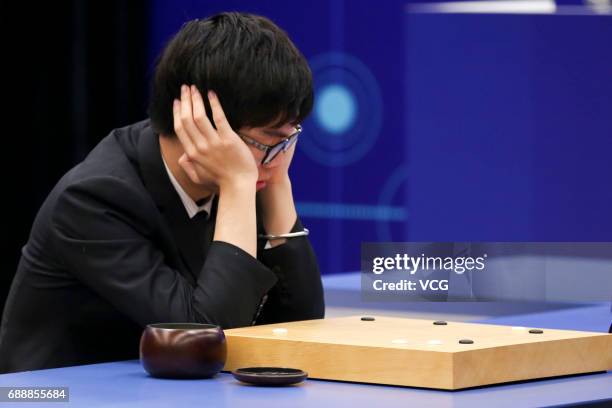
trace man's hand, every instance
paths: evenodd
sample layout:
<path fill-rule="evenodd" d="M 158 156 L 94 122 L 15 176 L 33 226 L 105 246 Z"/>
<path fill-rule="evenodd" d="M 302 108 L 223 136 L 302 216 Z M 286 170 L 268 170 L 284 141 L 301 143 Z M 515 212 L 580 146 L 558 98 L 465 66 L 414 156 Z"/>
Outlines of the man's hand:
<path fill-rule="evenodd" d="M 257 165 L 253 156 L 245 144 L 229 125 L 217 96 L 213 91 L 209 91 L 208 97 L 212 111 L 216 130 L 211 124 L 206 114 L 202 96 L 195 86 L 189 87 L 184 84 L 181 88 L 181 100 L 175 100 L 173 105 L 174 123 L 174 129 L 186 153 L 179 159 L 179 163 L 193 183 L 200 184 L 205 180 L 212 181 L 221 189 L 225 186 L 241 184 L 255 184 L 258 177 Z"/>
<path fill-rule="evenodd" d="M 200 184 L 211 181 L 219 186 L 219 198 L 215 229 L 214 240 L 227 242 L 240 248 L 256 258 L 257 245 L 256 236 L 255 191 L 258 174 L 257 164 L 249 149 L 229 125 L 216 95 L 210 91 L 208 96 L 213 114 L 216 130 L 207 118 L 202 98 L 195 86 L 189 87 L 183 86 L 181 90 L 181 101 L 174 100 L 173 110 L 175 131 L 185 150 L 185 154 L 178 161 L 193 183 Z"/>

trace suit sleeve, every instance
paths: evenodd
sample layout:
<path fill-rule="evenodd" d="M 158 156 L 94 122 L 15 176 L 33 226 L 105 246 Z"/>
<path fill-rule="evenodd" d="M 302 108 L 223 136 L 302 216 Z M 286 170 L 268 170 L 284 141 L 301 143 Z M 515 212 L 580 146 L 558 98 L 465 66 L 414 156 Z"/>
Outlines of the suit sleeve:
<path fill-rule="evenodd" d="M 53 213 L 52 224 L 57 253 L 65 268 L 81 282 L 140 325 L 157 322 L 196 322 L 217 324 L 224 328 L 247 326 L 251 324 L 261 299 L 277 282 L 276 275 L 263 264 L 238 247 L 224 242 L 212 242 L 206 260 L 194 286 L 181 273 L 165 264 L 163 253 L 155 242 L 156 230 L 161 223 L 160 215 L 147 197 L 122 180 L 111 177 L 98 177 L 82 181 L 66 189 L 59 197 Z"/>
<path fill-rule="evenodd" d="M 284 244 L 268 249 L 261 249 L 258 254 L 259 259 L 275 273 L 278 279 L 277 283 L 268 294 L 267 299 L 262 308 L 261 314 L 257 320 L 257 324 L 265 324 L 301 320 L 318 319 L 324 317 L 324 298 L 320 272 L 314 251 L 307 237 L 295 237 L 287 240 Z M 298 217 L 291 232 L 303 231 L 303 227 Z"/>

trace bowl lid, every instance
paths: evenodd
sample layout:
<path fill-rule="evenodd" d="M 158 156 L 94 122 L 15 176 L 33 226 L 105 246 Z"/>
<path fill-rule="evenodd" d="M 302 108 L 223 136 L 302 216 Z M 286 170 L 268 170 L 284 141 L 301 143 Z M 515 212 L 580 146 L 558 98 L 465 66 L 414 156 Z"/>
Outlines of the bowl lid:
<path fill-rule="evenodd" d="M 258 385 L 286 385 L 295 384 L 304 381 L 308 376 L 306 372 L 302 370 L 293 368 L 271 367 L 249 367 L 247 368 L 239 368 L 233 371 L 232 374 L 236 379 L 243 382 Z"/>

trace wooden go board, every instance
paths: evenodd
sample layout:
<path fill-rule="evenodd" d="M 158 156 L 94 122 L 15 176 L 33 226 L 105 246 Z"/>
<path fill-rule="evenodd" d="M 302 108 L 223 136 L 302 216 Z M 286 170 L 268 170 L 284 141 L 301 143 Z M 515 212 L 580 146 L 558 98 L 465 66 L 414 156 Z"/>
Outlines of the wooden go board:
<path fill-rule="evenodd" d="M 298 368 L 308 372 L 310 378 L 455 390 L 470 387 L 564 375 L 612 370 L 612 334 L 603 333 L 450 322 L 377 316 L 372 320 L 362 320 L 362 316 L 354 316 L 248 327 L 225 330 L 228 347 L 228 357 L 224 369 L 229 371 L 242 367 L 266 366 Z"/>

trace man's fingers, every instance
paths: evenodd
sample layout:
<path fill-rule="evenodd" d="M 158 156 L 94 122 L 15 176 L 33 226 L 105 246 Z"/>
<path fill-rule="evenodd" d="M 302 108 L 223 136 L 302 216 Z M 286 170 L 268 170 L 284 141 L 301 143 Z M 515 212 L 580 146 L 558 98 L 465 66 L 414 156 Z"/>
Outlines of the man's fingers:
<path fill-rule="evenodd" d="M 204 102 L 201 95 L 196 86 L 192 85 L 191 88 L 191 98 L 193 113 L 193 117 L 196 125 L 200 131 L 202 133 L 208 138 L 213 139 L 218 137 L 216 132 L 209 120 L 206 113 Z"/>
<path fill-rule="evenodd" d="M 208 98 L 211 106 L 213 117 L 217 130 L 222 133 L 225 132 L 231 132 L 232 130 L 227 120 L 220 103 L 219 99 L 214 91 L 208 91 Z"/>
<path fill-rule="evenodd" d="M 181 86 L 181 109 L 180 114 L 181 118 L 181 122 L 186 133 L 188 135 L 198 151 L 204 150 L 206 146 L 206 142 L 205 137 L 202 136 L 193 119 L 193 110 L 191 100 L 191 89 L 186 85 Z M 194 156 L 188 154 L 191 158 Z"/>
<path fill-rule="evenodd" d="M 187 133 L 183 125 L 181 118 L 181 102 L 176 99 L 173 102 L 173 107 L 174 129 L 176 134 L 180 141 L 183 146 L 183 148 L 187 154 L 193 157 L 196 153 L 196 149 L 191 139 Z"/>

